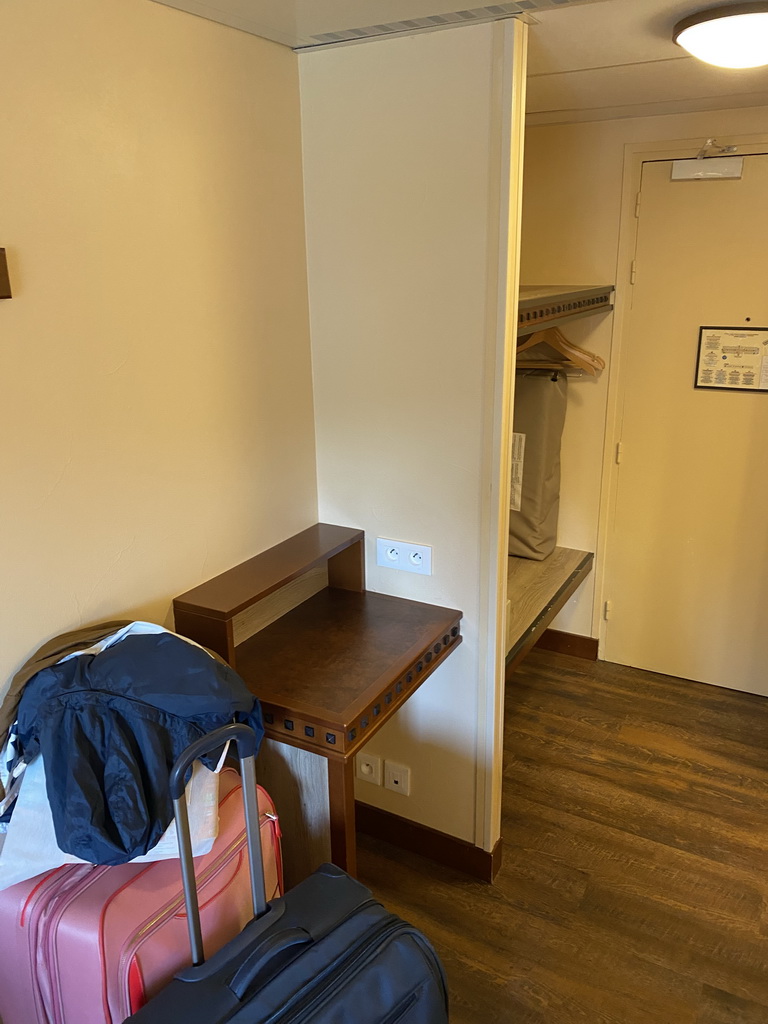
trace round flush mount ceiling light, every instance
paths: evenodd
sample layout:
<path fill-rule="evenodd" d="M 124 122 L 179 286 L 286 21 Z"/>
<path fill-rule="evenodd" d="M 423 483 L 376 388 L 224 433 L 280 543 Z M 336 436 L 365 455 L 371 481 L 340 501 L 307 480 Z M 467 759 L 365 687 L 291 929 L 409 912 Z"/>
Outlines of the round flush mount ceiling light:
<path fill-rule="evenodd" d="M 716 7 L 702 11 L 684 19 L 675 26 L 673 40 L 700 60 L 713 65 L 729 68 L 750 68 L 768 65 L 768 2 L 748 2 Z"/>

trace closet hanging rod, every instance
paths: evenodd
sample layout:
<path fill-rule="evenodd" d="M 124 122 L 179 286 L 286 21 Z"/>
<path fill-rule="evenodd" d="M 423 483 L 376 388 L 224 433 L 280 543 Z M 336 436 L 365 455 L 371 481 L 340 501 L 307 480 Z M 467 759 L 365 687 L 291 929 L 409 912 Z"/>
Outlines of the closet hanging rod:
<path fill-rule="evenodd" d="M 521 286 L 519 292 L 518 337 L 526 336 L 553 324 L 561 325 L 585 317 L 613 310 L 612 301 L 614 286 L 560 286 Z"/>
<path fill-rule="evenodd" d="M 571 363 L 550 361 L 525 361 L 518 362 L 515 368 L 516 373 L 529 373 L 535 371 L 554 371 L 565 374 L 566 376 L 589 377 L 591 376 L 584 368 Z"/>

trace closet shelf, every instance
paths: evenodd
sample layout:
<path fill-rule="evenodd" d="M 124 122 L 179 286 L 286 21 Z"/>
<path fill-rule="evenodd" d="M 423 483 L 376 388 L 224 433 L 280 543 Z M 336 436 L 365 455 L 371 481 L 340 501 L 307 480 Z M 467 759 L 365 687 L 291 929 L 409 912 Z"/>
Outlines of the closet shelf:
<path fill-rule="evenodd" d="M 584 581 L 592 568 L 594 553 L 557 546 L 552 554 L 542 561 L 509 556 L 508 582 L 506 657 L 507 672 L 512 671 L 522 660 L 567 601 Z"/>
<path fill-rule="evenodd" d="M 613 285 L 595 286 L 559 286 L 521 286 L 519 290 L 518 337 L 528 335 L 551 325 L 561 325 L 580 318 L 613 310 L 612 300 L 614 291 Z"/>

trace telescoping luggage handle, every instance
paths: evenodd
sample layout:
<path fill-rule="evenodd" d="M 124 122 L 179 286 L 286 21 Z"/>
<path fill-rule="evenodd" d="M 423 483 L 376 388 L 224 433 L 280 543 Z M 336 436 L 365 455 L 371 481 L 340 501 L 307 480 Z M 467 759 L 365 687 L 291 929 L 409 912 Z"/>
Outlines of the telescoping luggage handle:
<path fill-rule="evenodd" d="M 204 954 L 196 882 L 185 791 L 185 775 L 195 760 L 217 749 L 231 739 L 236 743 L 241 772 L 253 907 L 255 918 L 264 913 L 267 907 L 264 879 L 255 770 L 255 757 L 257 750 L 257 739 L 253 729 L 243 724 L 229 724 L 216 730 L 194 742 L 179 756 L 170 773 L 170 791 L 173 803 L 193 965 L 198 966 L 204 962 Z"/>

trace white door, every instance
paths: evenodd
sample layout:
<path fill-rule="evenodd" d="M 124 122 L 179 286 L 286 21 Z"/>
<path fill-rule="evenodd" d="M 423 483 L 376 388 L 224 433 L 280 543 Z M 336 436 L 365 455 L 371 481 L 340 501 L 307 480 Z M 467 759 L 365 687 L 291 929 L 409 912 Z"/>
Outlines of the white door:
<path fill-rule="evenodd" d="M 671 181 L 671 161 L 644 163 L 632 305 L 621 361 L 623 408 L 620 460 L 613 521 L 608 536 L 605 597 L 610 601 L 610 616 L 605 625 L 603 655 L 606 660 L 747 691 L 768 694 L 768 392 L 720 391 L 693 388 L 700 326 L 768 328 L 768 155 L 745 156 L 742 180 Z"/>

